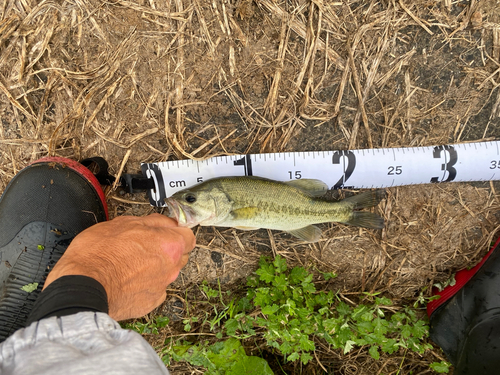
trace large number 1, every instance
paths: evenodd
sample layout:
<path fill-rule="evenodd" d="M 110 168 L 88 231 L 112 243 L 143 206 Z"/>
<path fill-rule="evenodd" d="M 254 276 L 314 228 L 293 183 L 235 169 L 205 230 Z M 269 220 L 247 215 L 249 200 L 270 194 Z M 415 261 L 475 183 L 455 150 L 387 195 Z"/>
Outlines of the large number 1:
<path fill-rule="evenodd" d="M 356 164 L 356 159 L 355 154 L 351 151 L 344 150 L 340 151 L 335 151 L 332 158 L 332 164 L 340 164 L 340 160 L 342 156 L 343 170 L 343 175 L 333 187 L 333 189 L 346 188 L 348 187 L 345 184 L 352 174 L 355 168 Z M 347 166 L 346 166 L 344 157 L 347 157 Z"/>
<path fill-rule="evenodd" d="M 250 155 L 246 155 L 242 158 L 234 161 L 234 166 L 239 166 L 243 165 L 244 166 L 245 176 L 251 176 L 253 175 L 251 158 Z"/>
<path fill-rule="evenodd" d="M 434 183 L 441 182 L 449 182 L 454 180 L 456 176 L 457 172 L 453 166 L 457 163 L 458 159 L 458 155 L 456 151 L 453 146 L 446 145 L 444 146 L 437 146 L 434 148 L 433 155 L 434 158 L 441 158 L 442 151 L 448 151 L 450 156 L 450 160 L 446 160 L 446 152 L 445 155 L 445 163 L 442 163 L 441 170 L 448 172 L 448 178 L 444 181 L 444 173 L 440 182 L 439 177 L 432 177 L 430 182 Z"/>

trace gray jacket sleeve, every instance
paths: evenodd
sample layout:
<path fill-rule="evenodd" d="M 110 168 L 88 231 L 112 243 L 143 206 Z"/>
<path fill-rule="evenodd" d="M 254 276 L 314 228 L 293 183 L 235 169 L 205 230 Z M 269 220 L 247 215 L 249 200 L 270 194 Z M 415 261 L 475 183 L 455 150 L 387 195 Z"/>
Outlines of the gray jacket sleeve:
<path fill-rule="evenodd" d="M 169 375 L 168 371 L 154 350 L 138 333 L 122 329 L 119 324 L 104 313 L 83 312 L 73 315 L 47 318 L 33 323 L 29 326 L 16 332 L 0 345 L 0 375 L 62 374 L 67 375 L 86 374 L 149 374 L 154 375 L 158 374 Z"/>

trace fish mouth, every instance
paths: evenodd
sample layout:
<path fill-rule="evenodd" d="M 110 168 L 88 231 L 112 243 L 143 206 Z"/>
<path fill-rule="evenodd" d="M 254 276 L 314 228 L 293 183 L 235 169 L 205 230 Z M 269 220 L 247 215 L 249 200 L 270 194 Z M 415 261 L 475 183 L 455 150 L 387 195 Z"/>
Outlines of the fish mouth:
<path fill-rule="evenodd" d="M 186 227 L 190 228 L 194 227 L 197 223 L 195 223 L 194 218 L 194 214 L 193 210 L 189 207 L 181 205 L 175 199 L 169 198 L 165 200 L 169 211 L 168 216 L 175 219 L 180 227 Z"/>

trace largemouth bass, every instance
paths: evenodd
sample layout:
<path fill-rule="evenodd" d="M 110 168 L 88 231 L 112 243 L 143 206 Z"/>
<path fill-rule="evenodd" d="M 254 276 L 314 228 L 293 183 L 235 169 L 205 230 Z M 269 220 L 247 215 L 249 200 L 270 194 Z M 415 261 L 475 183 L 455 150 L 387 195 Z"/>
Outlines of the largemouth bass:
<path fill-rule="evenodd" d="M 166 199 L 170 217 L 175 218 L 180 226 L 192 228 L 196 225 L 230 227 L 246 230 L 264 228 L 285 231 L 307 242 L 317 242 L 321 236 L 321 230 L 312 224 L 331 222 L 338 222 L 363 227 L 381 229 L 384 224 L 383 218 L 371 212 L 359 212 L 358 209 L 376 206 L 385 196 L 384 190 L 370 191 L 347 198 L 338 202 L 329 201 L 319 197 L 326 193 L 328 186 L 320 180 L 304 179 L 282 182 L 256 177 L 223 177 L 208 180 L 192 187 L 178 192 Z"/>

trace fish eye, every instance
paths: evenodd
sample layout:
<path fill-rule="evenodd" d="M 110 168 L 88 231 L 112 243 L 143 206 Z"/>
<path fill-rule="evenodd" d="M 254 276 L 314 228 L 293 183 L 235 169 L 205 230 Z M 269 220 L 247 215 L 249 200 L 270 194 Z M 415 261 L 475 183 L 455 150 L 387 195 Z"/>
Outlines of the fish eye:
<path fill-rule="evenodd" d="M 191 194 L 187 194 L 189 195 L 186 195 L 184 199 L 185 199 L 185 201 L 189 203 L 193 203 L 196 202 L 196 197 L 193 195 Z"/>

